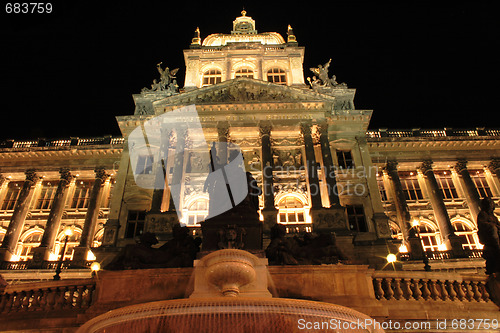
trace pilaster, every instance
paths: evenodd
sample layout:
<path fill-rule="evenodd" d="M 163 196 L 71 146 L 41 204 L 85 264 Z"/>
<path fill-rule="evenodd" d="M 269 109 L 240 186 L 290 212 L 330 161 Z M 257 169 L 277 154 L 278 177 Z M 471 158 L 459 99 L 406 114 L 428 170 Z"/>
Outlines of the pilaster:
<path fill-rule="evenodd" d="M 467 160 L 462 160 L 458 160 L 454 168 L 458 175 L 459 175 L 459 179 L 463 182 L 464 193 L 473 219 L 477 224 L 476 220 L 480 210 L 480 200 L 479 195 L 474 182 L 471 177 L 469 172 L 467 168 Z"/>

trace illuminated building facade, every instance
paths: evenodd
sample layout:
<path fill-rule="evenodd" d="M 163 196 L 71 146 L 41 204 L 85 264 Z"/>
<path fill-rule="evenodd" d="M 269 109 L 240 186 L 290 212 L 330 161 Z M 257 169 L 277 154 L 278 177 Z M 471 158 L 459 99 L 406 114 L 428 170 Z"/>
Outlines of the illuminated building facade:
<path fill-rule="evenodd" d="M 106 261 L 126 244 L 134 243 L 137 237 L 147 231 L 155 232 L 162 242 L 171 237 L 172 226 L 178 222 L 189 227 L 194 235 L 200 235 L 200 225 L 208 215 L 209 199 L 199 175 L 208 168 L 200 157 L 200 151 L 189 147 L 192 133 L 187 129 L 169 134 L 165 169 L 170 181 L 182 183 L 179 206 L 172 206 L 168 189 L 146 189 L 137 185 L 132 169 L 141 170 L 139 176 L 154 178 L 160 161 L 155 154 L 140 156 L 131 161 L 128 134 L 155 116 L 190 105 L 195 105 L 205 137 L 211 141 L 234 143 L 240 147 L 246 164 L 261 189 L 259 216 L 263 224 L 265 247 L 269 242 L 270 228 L 276 223 L 284 224 L 289 235 L 311 232 L 335 232 L 338 245 L 354 263 L 380 269 L 385 265 L 387 253 L 397 253 L 404 276 L 394 276 L 379 270 L 372 272 L 374 298 L 395 302 L 386 306 L 396 311 L 400 297 L 421 299 L 400 286 L 401 281 L 423 268 L 422 259 L 427 256 L 434 270 L 468 274 L 472 295 L 453 297 L 486 304 L 484 267 L 476 224 L 480 198 L 492 197 L 498 206 L 500 195 L 500 131 L 491 129 L 445 130 L 368 130 L 372 110 L 359 110 L 354 107 L 355 90 L 328 77 L 329 63 L 316 69 L 316 76 L 304 81 L 303 62 L 304 48 L 300 47 L 290 26 L 286 41 L 279 33 L 258 33 L 254 20 L 244 12 L 234 21 L 231 34 L 213 34 L 202 40 L 198 28 L 189 48 L 184 51 L 186 73 L 184 89 L 178 90 L 172 71 L 168 82 L 154 82 L 151 88 L 133 96 L 136 106 L 134 114 L 116 117 L 124 138 L 74 139 L 52 141 L 6 142 L 0 147 L 0 229 L 2 273 L 8 280 L 14 270 L 54 267 L 64 239 L 64 229 L 71 227 L 74 231 L 63 259 L 81 268 L 96 257 Z M 435 288 L 449 277 L 422 277 L 423 284 Z M 428 297 L 446 299 L 446 295 L 428 289 Z M 271 267 L 271 274 L 279 275 L 277 267 Z M 179 155 L 178 146 L 187 147 Z M 158 65 L 160 74 L 167 72 Z"/>

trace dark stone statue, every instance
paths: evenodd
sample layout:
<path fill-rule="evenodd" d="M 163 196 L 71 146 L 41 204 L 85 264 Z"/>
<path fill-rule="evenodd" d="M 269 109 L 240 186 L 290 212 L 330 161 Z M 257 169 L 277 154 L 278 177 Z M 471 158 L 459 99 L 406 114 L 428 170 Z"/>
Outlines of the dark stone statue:
<path fill-rule="evenodd" d="M 271 265 L 308 265 L 335 264 L 348 259 L 337 246 L 334 234 L 328 233 L 322 233 L 318 235 L 307 233 L 301 238 L 297 236 L 290 238 L 286 238 L 286 227 L 281 224 L 275 224 L 271 229 L 271 242 L 266 250 L 266 255 Z"/>
<path fill-rule="evenodd" d="M 154 233 L 147 232 L 142 235 L 138 243 L 126 245 L 112 261 L 104 269 L 111 270 L 142 269 L 155 268 L 182 267 L 191 267 L 198 251 L 201 241 L 199 238 L 195 239 L 189 235 L 189 231 L 187 227 L 182 227 L 178 224 L 173 227 L 173 239 L 167 242 L 159 248 L 151 247 L 159 243 Z"/>
<path fill-rule="evenodd" d="M 478 229 L 478 235 L 480 243 L 484 245 L 483 252 L 483 257 L 486 261 L 486 274 L 500 273 L 500 224 L 497 218 L 494 214 L 495 204 L 491 198 L 484 198 L 481 202 L 480 206 L 481 210 L 478 215 L 477 219 Z"/>

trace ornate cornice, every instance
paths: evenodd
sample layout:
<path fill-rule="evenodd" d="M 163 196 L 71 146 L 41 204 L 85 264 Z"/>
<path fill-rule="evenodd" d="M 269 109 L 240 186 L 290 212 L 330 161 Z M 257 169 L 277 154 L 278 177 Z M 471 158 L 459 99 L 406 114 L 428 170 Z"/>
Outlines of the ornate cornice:
<path fill-rule="evenodd" d="M 493 158 L 490 162 L 488 166 L 489 170 L 495 173 L 500 170 L 500 158 Z"/>
<path fill-rule="evenodd" d="M 37 175 L 37 174 L 35 169 L 29 169 L 25 171 L 26 178 L 26 182 L 30 183 L 30 185 L 32 185 L 41 178 Z"/>
<path fill-rule="evenodd" d="M 103 167 L 96 167 L 94 170 L 95 174 L 95 178 L 96 180 L 99 179 L 102 181 L 105 181 L 108 176 L 109 178 L 109 176 L 106 172 L 105 168 Z"/>

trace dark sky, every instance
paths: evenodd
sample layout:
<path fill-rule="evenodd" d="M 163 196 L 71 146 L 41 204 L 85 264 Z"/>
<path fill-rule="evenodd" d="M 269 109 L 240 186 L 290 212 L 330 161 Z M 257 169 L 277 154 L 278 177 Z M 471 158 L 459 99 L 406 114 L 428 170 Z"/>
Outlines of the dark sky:
<path fill-rule="evenodd" d="M 446 5 L 439 1 L 327 1 L 327 5 L 305 0 L 299 5 L 292 1 L 247 2 L 141 1 L 54 1 L 52 14 L 7 14 L 2 6 L 0 33 L 3 60 L 0 64 L 1 95 L 3 128 L 0 134 L 0 140 L 6 139 L 83 137 L 120 134 L 114 116 L 132 114 L 134 109 L 132 95 L 151 83 L 158 75 L 155 66 L 160 61 L 172 68 L 181 67 L 178 77 L 182 86 L 184 75 L 183 49 L 188 48 L 195 29 L 199 25 L 203 38 L 212 33 L 229 33 L 234 19 L 244 7 L 248 15 L 255 19 L 258 32 L 275 31 L 286 37 L 286 26 L 291 23 L 300 45 L 306 47 L 304 69 L 305 76 L 312 76 L 308 69 L 333 58 L 330 73 L 357 90 L 355 104 L 357 109 L 374 109 L 370 128 L 444 128 L 500 127 L 496 97 L 499 84 L 499 61 L 498 50 L 500 25 L 493 1 L 459 1 Z"/>

